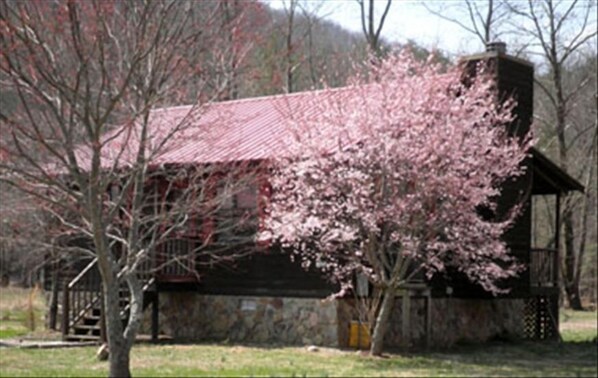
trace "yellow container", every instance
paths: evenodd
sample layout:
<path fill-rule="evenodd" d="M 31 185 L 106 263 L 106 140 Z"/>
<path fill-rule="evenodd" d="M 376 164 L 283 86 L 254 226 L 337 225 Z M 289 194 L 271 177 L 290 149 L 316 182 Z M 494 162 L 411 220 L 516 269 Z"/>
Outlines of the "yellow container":
<path fill-rule="evenodd" d="M 362 323 L 358 321 L 351 321 L 350 325 L 349 346 L 353 348 L 366 349 L 370 347 L 370 342 L 369 323 Z"/>

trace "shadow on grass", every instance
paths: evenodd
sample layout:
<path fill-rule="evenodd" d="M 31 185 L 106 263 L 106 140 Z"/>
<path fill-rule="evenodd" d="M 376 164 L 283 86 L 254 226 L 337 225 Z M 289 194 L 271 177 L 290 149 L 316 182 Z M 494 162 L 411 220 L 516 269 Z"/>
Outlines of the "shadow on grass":
<path fill-rule="evenodd" d="M 307 354 L 296 355 L 296 347 L 285 345 L 270 345 L 246 343 L 209 342 L 202 343 L 160 342 L 161 345 L 217 346 L 224 347 L 256 349 L 265 352 L 276 362 L 276 358 L 289 358 L 290 354 L 295 355 L 298 369 L 302 361 L 311 361 L 309 365 L 316 369 L 329 370 L 336 363 L 340 364 L 351 363 L 355 369 L 355 373 L 360 372 L 369 375 L 399 375 L 403 373 L 418 376 L 453 376 L 457 375 L 476 376 L 498 375 L 503 376 L 585 376 L 595 377 L 597 373 L 598 345 L 595 340 L 580 342 L 530 342 L 498 341 L 485 344 L 461 345 L 445 350 L 423 351 L 417 352 L 389 351 L 384 358 L 371 357 L 350 349 L 340 350 L 321 348 L 319 352 Z M 281 365 L 274 370 L 282 375 Z M 264 364 L 264 372 L 269 371 Z"/>
<path fill-rule="evenodd" d="M 457 346 L 449 350 L 440 351 L 391 354 L 386 358 L 369 358 L 362 361 L 366 368 L 376 370 L 392 370 L 407 367 L 412 370 L 418 368 L 424 371 L 435 371 L 440 375 L 448 374 L 483 375 L 509 375 L 522 376 L 526 375 L 541 376 L 596 376 L 598 361 L 598 345 L 595 340 L 580 342 L 496 342 L 477 345 L 465 345 Z"/>

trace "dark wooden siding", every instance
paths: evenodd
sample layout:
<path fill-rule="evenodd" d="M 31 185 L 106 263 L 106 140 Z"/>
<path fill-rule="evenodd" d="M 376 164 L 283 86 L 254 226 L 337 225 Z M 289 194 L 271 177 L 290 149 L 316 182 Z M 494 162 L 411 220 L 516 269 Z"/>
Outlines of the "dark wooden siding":
<path fill-rule="evenodd" d="M 494 296 L 487 292 L 478 284 L 471 283 L 465 275 L 451 269 L 449 272 L 438 275 L 431 280 L 433 297 L 444 297 L 449 295 L 446 290 L 449 285 L 452 291 L 449 296 L 463 298 L 491 298 Z M 524 242 L 529 238 L 530 218 L 529 206 L 526 206 L 524 211 L 520 216 L 510 231 L 503 237 L 512 253 L 519 263 L 529 266 L 529 242 Z M 506 289 L 510 290 L 508 294 L 502 294 L 501 297 L 520 298 L 524 298 L 530 295 L 529 273 L 526 269 L 516 277 L 501 282 L 499 286 Z"/>
<path fill-rule="evenodd" d="M 522 136 L 529 133 L 533 115 L 533 79 L 534 73 L 533 66 L 508 58 L 498 58 L 497 81 L 499 92 L 499 100 L 505 100 L 509 98 L 514 98 L 516 102 L 514 110 L 515 119 L 509 128 L 512 135 Z M 512 252 L 519 262 L 527 266 L 529 265 L 531 245 L 531 192 L 533 180 L 532 159 L 528 158 L 524 163 L 527 172 L 516 180 L 506 183 L 500 201 L 499 213 L 503 213 L 513 206 L 522 205 L 521 213 L 514 226 L 505 234 L 504 238 Z M 504 285 L 512 290 L 507 296 L 514 297 L 525 297 L 529 295 L 530 291 L 529 271 L 525 270 L 517 277 L 509 280 Z"/>
<path fill-rule="evenodd" d="M 513 227 L 503 236 L 514 257 L 522 264 L 529 267 L 531 244 L 531 188 L 532 180 L 531 159 L 527 159 L 526 162 L 527 169 L 526 174 L 515 181 L 507 184 L 504 189 L 504 193 L 500 200 L 501 209 L 503 213 L 510 207 L 518 205 L 522 206 L 520 214 Z M 529 295 L 530 286 L 529 271 L 526 269 L 516 277 L 509 280 L 504 285 L 512 290 L 508 296 L 515 297 L 525 297 Z"/>
<path fill-rule="evenodd" d="M 510 131 L 516 135 L 521 136 L 529 132 L 533 115 L 533 67 L 529 65 L 510 59 L 499 58 L 497 67 L 499 98 L 502 101 L 512 97 L 516 100 L 517 104 L 514 110 L 515 120 L 510 127 Z"/>
<path fill-rule="evenodd" d="M 186 289 L 207 294 L 230 295 L 273 296 L 324 298 L 336 291 L 337 287 L 325 279 L 320 272 L 314 269 L 307 271 L 303 269 L 298 261 L 291 261 L 289 255 L 282 252 L 277 248 L 272 247 L 265 251 L 260 251 L 230 263 L 210 266 L 198 265 L 197 269 L 200 274 L 200 283 L 186 285 Z M 185 285 L 175 285 L 161 284 L 161 290 L 180 290 Z"/>

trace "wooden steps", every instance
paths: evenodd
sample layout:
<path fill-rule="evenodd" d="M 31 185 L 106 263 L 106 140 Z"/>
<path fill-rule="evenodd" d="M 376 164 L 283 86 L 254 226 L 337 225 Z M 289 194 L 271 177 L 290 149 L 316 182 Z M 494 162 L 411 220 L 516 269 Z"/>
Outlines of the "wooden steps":
<path fill-rule="evenodd" d="M 94 341 L 101 342 L 101 309 L 97 307 L 92 307 L 84 316 L 79 319 L 80 320 L 71 326 L 71 333 L 65 334 L 65 340 L 72 341 Z"/>
<path fill-rule="evenodd" d="M 74 279 L 65 286 L 63 298 L 63 319 L 62 323 L 63 333 L 63 340 L 74 341 L 94 341 L 101 342 L 102 334 L 102 297 L 100 277 L 97 271 L 97 264 L 95 259 Z M 127 322 L 130 308 L 129 293 L 126 287 L 122 287 L 118 293 L 123 325 Z M 143 289 L 144 301 L 144 310 L 152 298 L 156 298 L 155 291 L 154 278 L 144 281 Z"/>

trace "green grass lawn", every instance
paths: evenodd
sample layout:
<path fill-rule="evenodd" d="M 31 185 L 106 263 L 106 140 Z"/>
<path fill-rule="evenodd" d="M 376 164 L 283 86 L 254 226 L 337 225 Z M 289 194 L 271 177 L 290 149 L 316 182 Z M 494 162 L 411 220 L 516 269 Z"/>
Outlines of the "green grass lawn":
<path fill-rule="evenodd" d="M 560 328 L 561 336 L 564 341 L 573 342 L 582 342 L 590 340 L 594 340 L 595 343 L 598 338 L 598 311 L 582 311 L 562 310 L 560 313 Z"/>
<path fill-rule="evenodd" d="M 549 376 L 596 377 L 598 373 L 597 363 L 598 355 L 596 312 L 582 312 L 562 311 L 561 316 L 561 333 L 564 343 L 548 342 L 494 343 L 490 344 L 461 346 L 445 351 L 437 351 L 426 353 L 389 353 L 383 358 L 373 358 L 355 351 L 323 348 L 316 352 L 310 352 L 300 347 L 282 347 L 270 348 L 251 346 L 208 344 L 136 345 L 132 354 L 132 371 L 135 376 L 376 376 L 529 376 L 542 377 Z M 84 348 L 34 349 L 0 348 L 0 377 L 33 376 L 107 376 L 107 363 L 95 359 L 96 347 Z M 28 327 L 27 318 L 29 305 L 22 299 L 27 291 L 14 289 L 0 289 L 0 337 L 16 338 L 29 337 L 39 338 L 45 336 L 43 329 L 43 302 L 41 298 L 35 298 L 34 312 L 38 328 L 32 334 Z"/>
<path fill-rule="evenodd" d="M 134 348 L 131 365 L 135 376 L 365 376 L 539 376 L 580 376 L 595 377 L 597 373 L 596 362 L 596 342 L 566 342 L 562 344 L 550 343 L 495 344 L 457 348 L 448 352 L 437 352 L 425 354 L 399 354 L 389 353 L 386 358 L 372 358 L 353 351 L 341 351 L 333 349 L 323 349 L 317 352 L 310 352 L 303 348 L 265 348 L 245 346 L 201 345 L 138 345 Z M 108 363 L 98 361 L 93 357 L 97 348 L 81 348 L 53 349 L 3 349 L 0 358 L 0 376 L 106 376 Z"/>

